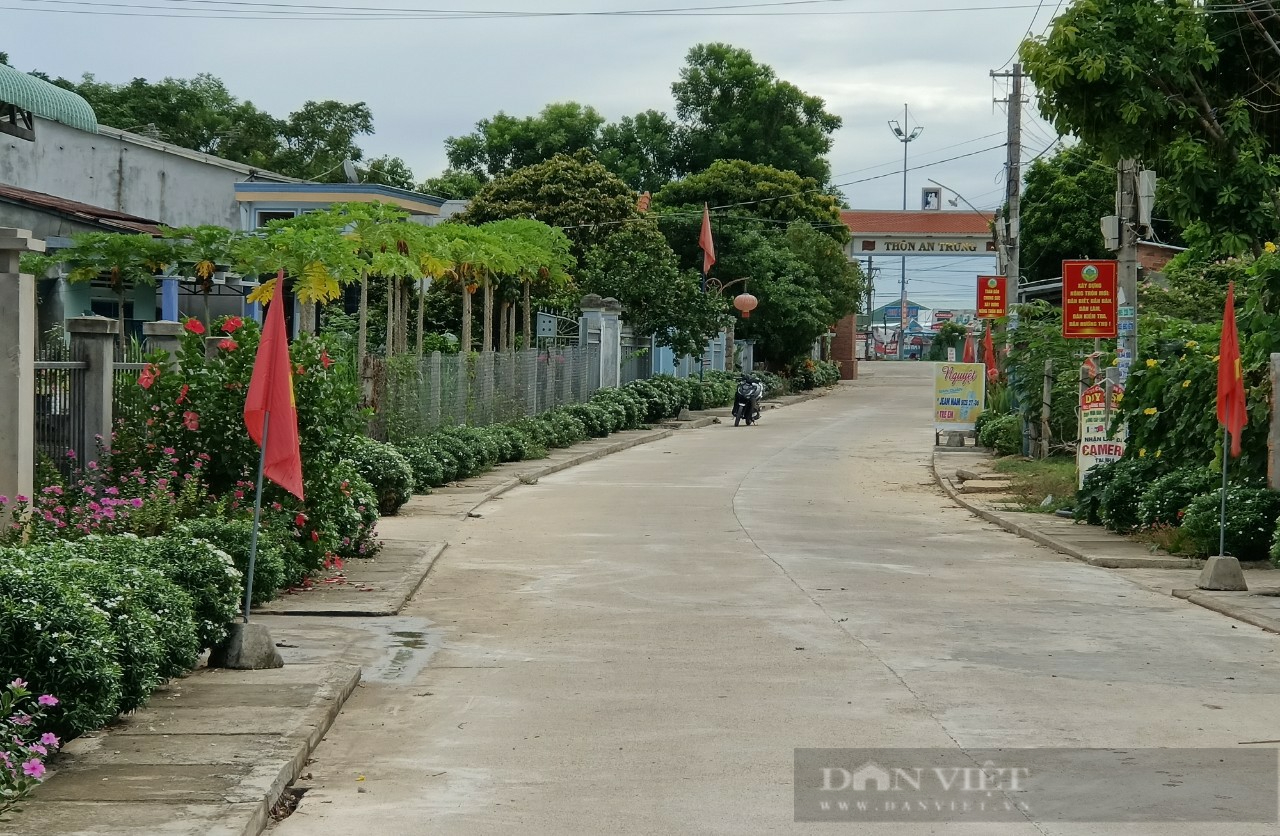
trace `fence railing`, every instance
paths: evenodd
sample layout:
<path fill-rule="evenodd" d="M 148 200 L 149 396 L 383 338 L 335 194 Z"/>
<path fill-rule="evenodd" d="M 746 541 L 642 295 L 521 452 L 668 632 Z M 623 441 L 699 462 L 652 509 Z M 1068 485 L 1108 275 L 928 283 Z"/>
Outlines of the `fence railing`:
<path fill-rule="evenodd" d="M 594 378 L 590 370 L 599 368 L 599 346 L 567 346 L 515 352 L 487 352 L 471 355 L 443 355 L 437 352 L 423 358 L 367 359 L 365 372 L 369 396 L 375 415 L 372 430 L 377 437 L 396 438 L 430 431 L 446 425 L 485 425 L 536 415 L 558 407 L 586 401 L 598 388 L 598 374 Z"/>
<path fill-rule="evenodd" d="M 49 341 L 38 347 L 35 363 L 35 442 L 36 466 L 46 461 L 61 472 L 64 477 L 69 476 L 72 466 L 67 453 L 75 448 L 76 440 L 84 436 L 84 412 L 76 408 L 77 392 L 83 388 L 83 380 L 89 366 L 88 362 L 72 360 L 70 346 L 61 341 Z"/>

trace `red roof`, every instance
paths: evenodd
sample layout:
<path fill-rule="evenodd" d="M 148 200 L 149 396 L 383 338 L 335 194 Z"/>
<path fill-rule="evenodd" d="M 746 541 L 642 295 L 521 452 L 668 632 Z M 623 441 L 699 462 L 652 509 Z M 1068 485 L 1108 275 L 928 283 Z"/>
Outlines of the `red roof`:
<path fill-rule="evenodd" d="M 0 183 L 0 201 L 20 204 L 67 216 L 87 224 L 99 226 L 105 229 L 159 235 L 160 231 L 156 221 L 117 211 L 28 190 Z"/>
<path fill-rule="evenodd" d="M 847 210 L 841 212 L 841 219 L 854 235 L 862 234 L 869 235 L 893 234 L 912 235 L 947 234 L 989 234 L 993 214 L 979 214 L 970 210 L 960 211 L 925 210 Z"/>

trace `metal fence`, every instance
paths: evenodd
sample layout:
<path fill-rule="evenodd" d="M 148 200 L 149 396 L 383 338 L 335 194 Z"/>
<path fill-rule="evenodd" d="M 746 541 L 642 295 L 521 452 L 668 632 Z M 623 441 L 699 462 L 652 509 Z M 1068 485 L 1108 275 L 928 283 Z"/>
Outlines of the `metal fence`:
<path fill-rule="evenodd" d="M 51 465 L 65 477 L 70 474 L 73 465 L 67 454 L 75 448 L 75 440 L 84 435 L 84 413 L 74 408 L 77 400 L 76 393 L 83 388 L 88 362 L 72 360 L 70 348 L 59 335 L 42 342 L 37 351 L 35 366 L 35 444 L 36 466 Z"/>
<path fill-rule="evenodd" d="M 534 415 L 559 407 L 588 400 L 598 387 L 590 370 L 599 365 L 599 346 L 568 346 L 516 352 L 487 352 L 471 355 L 441 355 L 438 351 L 419 360 L 410 356 L 389 361 L 372 358 L 365 377 L 370 378 L 371 405 L 375 412 L 373 430 L 376 436 L 393 439 L 426 432 L 447 425 L 486 425 Z"/>

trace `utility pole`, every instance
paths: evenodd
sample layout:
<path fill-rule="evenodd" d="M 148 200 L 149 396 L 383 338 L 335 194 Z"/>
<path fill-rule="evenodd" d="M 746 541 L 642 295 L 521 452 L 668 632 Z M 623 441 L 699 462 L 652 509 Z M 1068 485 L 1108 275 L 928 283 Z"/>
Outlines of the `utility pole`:
<path fill-rule="evenodd" d="M 872 315 L 874 308 L 874 281 L 877 270 L 873 265 L 873 256 L 867 256 L 866 310 L 867 320 L 866 338 L 864 342 L 864 359 L 871 360 L 874 356 L 874 333 Z"/>
<path fill-rule="evenodd" d="M 1022 86 L 1023 73 L 1021 63 L 1014 63 L 1010 72 L 1001 73 L 991 72 L 992 78 L 1010 78 L 1012 82 L 1010 95 L 1007 101 L 1007 152 L 1005 201 L 1007 209 L 1007 221 L 1001 237 L 1006 247 L 1006 276 L 1009 292 L 1017 298 L 1020 282 L 1020 204 L 1021 182 L 1021 118 L 1023 101 Z"/>
<path fill-rule="evenodd" d="M 911 129 L 909 125 L 909 106 L 904 103 L 904 120 L 900 126 L 896 120 L 890 120 L 889 125 L 894 134 L 903 145 L 903 187 L 902 208 L 905 213 L 907 208 L 908 170 L 908 145 L 924 131 L 922 126 Z M 905 345 L 908 329 L 908 301 L 906 285 L 905 254 L 901 259 L 900 315 L 901 330 L 898 342 L 898 360 L 905 359 Z"/>
<path fill-rule="evenodd" d="M 1137 352 L 1137 317 L 1138 258 L 1137 247 L 1140 236 L 1138 212 L 1138 173 L 1136 160 L 1125 159 L 1118 162 L 1116 207 L 1119 223 L 1118 277 L 1120 294 L 1119 307 L 1118 370 L 1118 382 L 1124 386 Z"/>

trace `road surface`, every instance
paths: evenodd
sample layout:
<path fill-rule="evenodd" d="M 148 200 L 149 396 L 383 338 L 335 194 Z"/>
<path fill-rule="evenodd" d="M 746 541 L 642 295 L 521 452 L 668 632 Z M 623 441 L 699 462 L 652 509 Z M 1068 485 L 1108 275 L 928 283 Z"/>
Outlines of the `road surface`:
<path fill-rule="evenodd" d="M 366 665 L 366 680 L 315 754 L 300 809 L 275 829 L 282 836 L 438 834 L 919 833 L 994 834 L 1277 834 L 1276 824 L 1062 822 L 1129 807 L 1136 789 L 1083 761 L 1070 768 L 1053 759 L 1052 748 L 1240 747 L 1240 741 L 1280 738 L 1280 638 L 1141 587 L 1113 573 L 1076 563 L 987 525 L 949 502 L 931 480 L 931 363 L 880 363 L 867 378 L 816 401 L 767 413 L 757 428 L 719 426 L 688 432 L 543 479 L 484 507 L 439 563 L 397 625 L 395 646 Z M 1078 815 L 1064 815 L 1062 804 L 1022 809 L 1002 822 L 937 823 L 909 812 L 888 823 L 811 824 L 794 820 L 793 751 L 809 747 L 929 749 L 947 763 L 1015 748 L 1003 764 L 1071 772 Z M 1220 811 L 1197 806 L 1192 814 L 1211 819 L 1275 791 L 1275 746 L 1269 772 L 1218 771 Z M 1203 784 L 1212 759 L 1169 755 L 1167 814 L 1190 784 Z M 1022 798 L 1006 784 L 983 796 L 998 804 Z M 888 754 L 906 767 L 931 753 Z"/>

